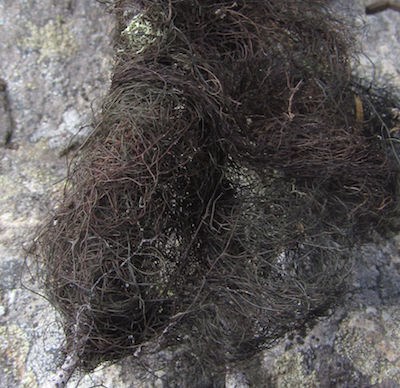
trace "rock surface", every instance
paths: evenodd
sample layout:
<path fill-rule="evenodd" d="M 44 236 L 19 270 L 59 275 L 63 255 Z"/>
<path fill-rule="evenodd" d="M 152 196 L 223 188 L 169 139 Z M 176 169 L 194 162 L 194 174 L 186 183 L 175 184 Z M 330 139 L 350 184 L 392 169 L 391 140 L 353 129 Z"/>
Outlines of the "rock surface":
<path fill-rule="evenodd" d="M 63 339 L 58 317 L 46 300 L 25 288 L 29 274 L 24 265 L 24 260 L 31 236 L 54 203 L 62 187 L 61 180 L 67 171 L 63 154 L 73 136 L 79 132 L 84 135 L 92 114 L 107 91 L 112 65 L 111 39 L 113 22 L 105 7 L 95 1 L 79 0 L 58 1 L 52 0 L 2 0 L 0 6 L 0 76 L 7 88 L 0 88 L 0 293 L 0 387 L 46 387 L 61 360 L 58 349 Z M 352 288 L 338 307 L 327 317 L 321 318 L 307 334 L 295 333 L 282 340 L 277 346 L 261 355 L 252 365 L 241 371 L 233 371 L 227 376 L 226 387 L 400 387 L 400 314 L 397 307 L 400 299 L 400 237 L 388 240 L 379 239 L 354 253 L 357 257 Z M 375 74 L 392 79 L 400 88 L 400 68 L 397 62 L 400 52 L 400 13 L 389 11 L 367 17 L 363 15 L 365 0 L 346 4 L 347 14 L 360 27 L 359 38 L 365 54 L 360 60 L 364 74 L 370 78 Z M 74 377 L 68 386 L 88 387 L 99 385 L 110 387 L 163 387 L 161 375 L 134 380 L 128 359 L 113 366 L 101 368 L 90 375 Z"/>
<path fill-rule="evenodd" d="M 26 289 L 24 285 L 29 274 L 24 269 L 24 259 L 33 233 L 46 214 L 54 205 L 55 196 L 62 188 L 61 180 L 66 174 L 65 158 L 60 158 L 60 153 L 68 146 L 72 136 L 90 122 L 92 105 L 96 106 L 107 91 L 112 63 L 112 51 L 110 40 L 114 21 L 104 7 L 93 1 L 44 1 L 4 0 L 0 3 L 0 74 L 1 83 L 0 98 L 0 222 L 0 387 L 43 387 L 50 374 L 56 369 L 60 357 L 58 350 L 63 338 L 55 312 L 44 299 Z"/>

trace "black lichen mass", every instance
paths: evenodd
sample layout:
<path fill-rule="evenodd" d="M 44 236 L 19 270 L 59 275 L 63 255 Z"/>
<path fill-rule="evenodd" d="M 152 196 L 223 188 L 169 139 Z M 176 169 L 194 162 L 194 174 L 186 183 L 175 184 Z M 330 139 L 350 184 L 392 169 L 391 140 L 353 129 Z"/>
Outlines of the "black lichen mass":
<path fill-rule="evenodd" d="M 346 289 L 346 277 L 351 265 L 350 250 L 357 244 L 368 240 L 372 227 L 382 230 L 396 213 L 398 164 L 396 149 L 390 139 L 392 97 L 367 90 L 351 73 L 351 31 L 327 9 L 327 1 L 269 1 L 156 0 L 143 2 L 143 11 L 126 21 L 123 1 L 113 4 L 120 24 L 115 37 L 116 55 L 111 87 L 92 133 L 72 162 L 62 202 L 37 240 L 37 257 L 42 265 L 40 275 L 49 298 L 62 315 L 66 337 L 65 351 L 77 359 L 77 367 L 90 370 L 100 363 L 135 354 L 138 359 L 170 349 L 169 366 L 189 375 L 223 373 L 227 365 L 248 359 L 293 329 L 301 327 L 333 305 Z"/>

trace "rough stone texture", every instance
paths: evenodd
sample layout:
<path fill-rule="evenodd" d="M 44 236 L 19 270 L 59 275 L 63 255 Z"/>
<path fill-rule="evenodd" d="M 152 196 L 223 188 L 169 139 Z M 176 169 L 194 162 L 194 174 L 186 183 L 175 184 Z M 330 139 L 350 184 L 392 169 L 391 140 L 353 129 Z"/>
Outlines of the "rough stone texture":
<path fill-rule="evenodd" d="M 368 78 L 386 79 L 400 85 L 400 68 L 398 61 L 400 50 L 400 12 L 388 10 L 374 15 L 364 16 L 361 20 L 360 38 L 362 55 L 360 59 L 360 64 Z M 363 1 L 358 0 L 354 2 L 354 10 L 357 12 L 363 12 L 365 5 L 373 2 L 373 0 Z"/>
<path fill-rule="evenodd" d="M 90 122 L 92 101 L 96 107 L 107 89 L 112 62 L 110 42 L 113 20 L 104 7 L 92 0 L 1 0 L 0 5 L 0 78 L 7 84 L 7 95 L 0 87 L 0 145 L 4 140 L 4 135 L 11 127 L 14 131 L 10 144 L 0 150 L 0 387 L 46 387 L 62 358 L 58 351 L 63 339 L 57 315 L 44 299 L 24 288 L 29 275 L 24 265 L 25 250 L 33 233 L 55 200 L 62 187 L 60 180 L 65 174 L 65 161 L 60 155 L 80 128 Z M 388 240 L 378 240 L 356 252 L 357 264 L 353 270 L 353 287 L 340 304 L 329 316 L 320 319 L 308 333 L 293 333 L 241 371 L 231 371 L 226 378 L 226 387 L 400 387 L 400 314 L 397 307 L 400 299 L 400 236 Z M 400 88 L 400 68 L 397 61 L 400 56 L 400 13 L 389 11 L 369 17 L 362 16 L 365 1 L 343 1 L 347 9 L 346 14 L 360 27 L 359 38 L 366 55 L 360 59 L 364 74 L 370 77 L 375 73 L 393 80 Z M 68 386 L 88 387 L 99 385 L 110 387 L 162 387 L 161 375 L 135 379 L 128 359 L 110 367 L 102 368 L 87 376 L 75 376 Z"/>
<path fill-rule="evenodd" d="M 400 12 L 396 12 L 392 10 L 388 10 L 371 15 L 365 15 L 365 5 L 373 3 L 378 0 L 330 0 L 331 8 L 336 8 L 341 15 L 349 20 L 357 32 L 357 39 L 354 43 L 358 56 L 356 66 L 360 73 L 369 79 L 386 80 L 390 80 L 398 84 L 400 81 L 400 69 L 397 64 L 397 60 L 400 49 L 400 31 L 399 27 L 400 17 Z"/>
<path fill-rule="evenodd" d="M 112 62 L 112 51 L 110 43 L 113 21 L 104 8 L 94 1 L 2 0 L 0 4 L 0 77 L 1 81 L 0 100 L 0 230 L 0 387 L 42 387 L 61 359 L 58 350 L 63 337 L 54 311 L 44 299 L 25 289 L 24 285 L 29 275 L 24 269 L 24 260 L 32 233 L 54 203 L 54 194 L 59 193 L 62 187 L 60 181 L 66 171 L 66 162 L 59 155 L 68 144 L 73 134 L 90 121 L 92 101 L 99 101 L 107 91 Z M 11 142 L 4 148 L 5 138 L 12 129 Z M 22 272 L 25 277 L 21 283 Z"/>
<path fill-rule="evenodd" d="M 354 269 L 353 286 L 342 302 L 329 317 L 322 318 L 305 337 L 301 333 L 291 335 L 275 348 L 265 353 L 263 361 L 265 373 L 261 379 L 271 382 L 266 386 L 287 387 L 400 387 L 400 315 L 397 307 L 400 301 L 399 237 L 387 241 L 381 240 L 364 246 L 359 252 L 355 252 L 357 263 Z M 258 383 L 254 386 L 265 386 Z"/>
<path fill-rule="evenodd" d="M 89 121 L 91 104 L 105 92 L 110 69 L 110 56 L 111 52 L 109 42 L 112 26 L 109 15 L 94 1 L 72 0 L 65 1 L 47 0 L 40 1 L 32 0 L 3 0 L 0 4 L 0 48 L 1 76 L 7 82 L 11 103 L 11 108 L 16 126 L 15 140 L 31 140 L 48 139 L 51 146 L 59 146 L 75 132 L 79 124 Z"/>

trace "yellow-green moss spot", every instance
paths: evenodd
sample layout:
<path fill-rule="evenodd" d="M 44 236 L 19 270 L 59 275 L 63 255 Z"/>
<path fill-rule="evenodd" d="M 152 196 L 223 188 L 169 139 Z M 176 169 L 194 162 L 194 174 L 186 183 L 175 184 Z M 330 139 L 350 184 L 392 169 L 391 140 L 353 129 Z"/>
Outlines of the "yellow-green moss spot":
<path fill-rule="evenodd" d="M 396 307 L 389 307 L 381 311 L 377 311 L 373 313 L 366 311 L 358 311 L 354 312 L 346 319 L 341 324 L 336 345 L 337 351 L 351 360 L 354 366 L 363 374 L 370 377 L 372 384 L 380 384 L 387 380 L 391 380 L 400 385 L 400 313 Z"/>
<path fill-rule="evenodd" d="M 30 388 L 38 387 L 37 381 L 35 375 L 31 370 L 27 370 L 26 363 L 29 351 L 29 345 L 28 338 L 25 332 L 16 325 L 10 325 L 8 326 L 0 326 L 0 357 L 7 366 L 4 371 L 5 372 L 11 374 L 14 379 L 19 382 L 19 387 Z"/>
<path fill-rule="evenodd" d="M 311 373 L 306 373 L 304 366 L 304 358 L 302 354 L 298 352 L 287 352 L 275 360 L 275 383 L 277 387 L 293 388 L 304 387 L 318 387 L 315 371 Z"/>
<path fill-rule="evenodd" d="M 20 45 L 24 48 L 38 51 L 40 56 L 39 59 L 39 63 L 45 59 L 60 58 L 65 58 L 74 54 L 77 48 L 77 43 L 69 28 L 68 23 L 64 23 L 61 17 L 57 17 L 43 26 L 38 26 L 30 22 L 26 25 L 26 32 L 27 36 L 20 41 Z"/>
<path fill-rule="evenodd" d="M 121 33 L 122 37 L 126 38 L 130 47 L 134 53 L 138 54 L 145 50 L 146 46 L 147 47 L 156 41 L 158 37 L 162 36 L 162 32 L 159 30 L 154 28 L 152 24 L 142 12 L 134 17 L 126 28 Z"/>

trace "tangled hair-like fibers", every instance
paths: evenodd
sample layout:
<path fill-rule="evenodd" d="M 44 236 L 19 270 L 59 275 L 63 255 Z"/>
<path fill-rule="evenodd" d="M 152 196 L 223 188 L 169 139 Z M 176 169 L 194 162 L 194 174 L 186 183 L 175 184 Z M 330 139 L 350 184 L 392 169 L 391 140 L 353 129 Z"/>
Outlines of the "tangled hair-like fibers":
<path fill-rule="evenodd" d="M 91 369 L 101 362 L 135 354 L 140 361 L 141 355 L 169 349 L 173 364 L 194 370 L 223 371 L 226 365 L 246 359 L 330 306 L 343 290 L 352 246 L 367 239 L 371 226 L 378 227 L 395 211 L 398 166 L 387 132 L 391 117 L 377 116 L 375 99 L 351 77 L 347 27 L 334 18 L 322 0 L 215 1 L 211 0 L 144 1 L 144 12 L 125 21 L 127 0 L 114 3 L 120 26 L 115 37 L 116 59 L 111 88 L 95 128 L 71 166 L 62 201 L 37 241 L 46 293 L 62 315 L 67 340 L 65 351 L 78 357 L 80 368 Z"/>

